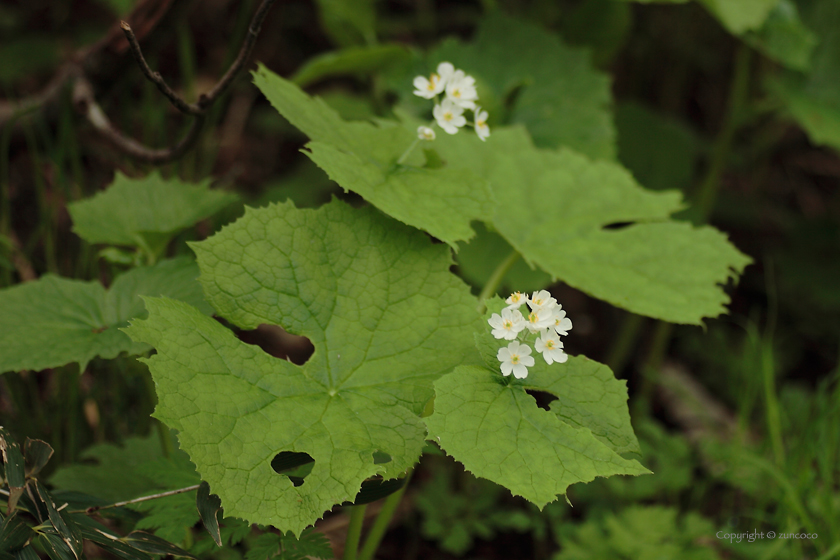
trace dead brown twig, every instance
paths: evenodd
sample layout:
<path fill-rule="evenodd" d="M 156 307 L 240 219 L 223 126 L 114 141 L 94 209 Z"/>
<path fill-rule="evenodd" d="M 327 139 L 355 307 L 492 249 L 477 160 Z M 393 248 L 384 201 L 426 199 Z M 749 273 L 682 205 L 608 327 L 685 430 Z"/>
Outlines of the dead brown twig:
<path fill-rule="evenodd" d="M 153 71 L 147 64 L 138 41 L 130 25 L 124 21 L 119 24 L 129 44 L 130 49 L 143 74 L 160 90 L 179 111 L 194 118 L 191 127 L 180 141 L 171 147 L 160 149 L 150 148 L 123 134 L 112 125 L 93 96 L 93 90 L 83 77 L 77 80 L 74 87 L 73 100 L 77 109 L 99 133 L 110 141 L 117 149 L 135 160 L 147 163 L 159 164 L 173 161 L 179 158 L 194 145 L 200 134 L 208 108 L 228 89 L 237 75 L 247 63 L 266 16 L 275 0 L 262 0 L 252 19 L 245 39 L 238 55 L 222 78 L 209 92 L 200 95 L 198 101 L 193 104 L 188 103 L 169 86 L 158 72 Z"/>
<path fill-rule="evenodd" d="M 262 0 L 255 13 L 237 57 L 216 85 L 193 104 L 188 103 L 168 86 L 160 74 L 151 70 L 144 57 L 134 28 L 125 21 L 120 22 L 120 29 L 127 43 L 119 41 L 113 32 L 75 60 L 65 64 L 42 92 L 15 103 L 0 103 L 0 128 L 7 122 L 14 123 L 19 116 L 57 103 L 66 87 L 72 86 L 72 99 L 75 108 L 99 134 L 122 153 L 139 162 L 161 164 L 177 160 L 193 147 L 199 137 L 208 108 L 225 93 L 241 70 L 247 63 L 261 29 L 263 22 L 275 0 Z M 166 148 L 157 149 L 148 147 L 126 135 L 113 126 L 96 99 L 96 84 L 104 80 L 99 67 L 123 66 L 114 63 L 114 58 L 121 55 L 129 49 L 144 74 L 169 100 L 180 112 L 195 118 L 185 136 L 175 144 Z M 150 35 L 156 24 L 178 0 L 144 0 L 131 16 L 143 37 Z"/>
<path fill-rule="evenodd" d="M 39 92 L 19 100 L 0 100 L 0 127 L 21 125 L 25 115 L 30 115 L 38 111 L 50 118 L 57 115 L 63 92 L 80 76 L 84 76 L 98 90 L 115 82 L 118 75 L 124 71 L 128 47 L 121 31 L 116 25 L 108 34 L 96 43 L 77 52 L 59 68 L 47 85 Z M 129 17 L 141 38 L 153 42 L 164 32 L 171 21 L 176 20 L 190 2 L 183 0 L 140 0 Z"/>

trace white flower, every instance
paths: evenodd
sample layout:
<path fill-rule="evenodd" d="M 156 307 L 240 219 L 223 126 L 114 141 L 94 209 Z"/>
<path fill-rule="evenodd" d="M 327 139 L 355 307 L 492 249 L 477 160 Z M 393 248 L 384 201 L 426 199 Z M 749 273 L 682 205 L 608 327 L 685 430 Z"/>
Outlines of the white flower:
<path fill-rule="evenodd" d="M 476 106 L 474 115 L 475 121 L 474 125 L 476 133 L 481 141 L 485 141 L 490 134 L 489 128 L 486 122 L 488 115 L 487 111 L 482 111 L 480 106 Z"/>
<path fill-rule="evenodd" d="M 500 339 L 512 340 L 516 338 L 517 334 L 525 328 L 525 321 L 520 311 L 507 308 L 502 310 L 502 315 L 494 313 L 488 321 L 493 330 L 491 333 L 495 338 Z"/>
<path fill-rule="evenodd" d="M 557 304 L 557 302 L 546 289 L 534 292 L 527 302 L 529 306 L 532 310 L 542 308 L 553 309 Z"/>
<path fill-rule="evenodd" d="M 535 345 L 536 350 L 542 354 L 547 364 L 551 364 L 555 362 L 560 363 L 564 363 L 568 360 L 568 356 L 563 350 L 563 344 L 559 339 L 558 335 L 550 331 L 543 331 L 539 339 L 536 340 Z"/>
<path fill-rule="evenodd" d="M 478 98 L 477 92 L 475 86 L 475 80 L 471 76 L 467 75 L 461 70 L 455 70 L 448 78 L 445 88 L 447 99 L 451 99 L 456 104 L 466 109 L 475 109 L 475 102 Z"/>
<path fill-rule="evenodd" d="M 566 312 L 562 310 L 562 306 L 558 304 L 553 310 L 554 318 L 554 329 L 558 335 L 564 336 L 568 334 L 568 331 L 572 329 L 572 323 L 570 319 L 566 317 Z"/>
<path fill-rule="evenodd" d="M 464 109 L 456 104 L 448 98 L 443 100 L 441 104 L 436 104 L 433 110 L 433 115 L 437 123 L 443 130 L 449 134 L 456 134 L 459 128 L 466 124 L 466 120 L 463 114 Z"/>
<path fill-rule="evenodd" d="M 500 348 L 497 354 L 497 358 L 501 363 L 500 368 L 503 375 L 508 377 L 512 372 L 517 379 L 523 379 L 527 377 L 528 373 L 527 367 L 533 366 L 535 362 L 531 355 L 531 348 L 525 344 L 521 344 L 517 341 L 513 341 L 506 347 Z"/>
<path fill-rule="evenodd" d="M 527 319 L 527 327 L 531 333 L 536 333 L 553 326 L 555 321 L 552 309 L 541 307 L 537 307 L 531 311 Z"/>
<path fill-rule="evenodd" d="M 428 99 L 432 99 L 433 98 L 444 90 L 445 85 L 440 75 L 436 73 L 432 73 L 428 79 L 422 76 L 418 76 L 414 78 L 413 83 L 415 89 L 413 93 L 418 96 Z"/>
<path fill-rule="evenodd" d="M 455 71 L 454 67 L 451 63 L 447 62 L 441 62 L 438 66 L 436 72 L 439 77 L 444 88 Z"/>
<path fill-rule="evenodd" d="M 517 291 L 511 294 L 505 301 L 510 309 L 519 308 L 527 299 L 527 295 L 521 293 Z"/>
<path fill-rule="evenodd" d="M 435 132 L 432 128 L 425 126 L 419 126 L 417 130 L 418 138 L 421 140 L 431 141 L 435 139 L 436 135 L 435 136 Z"/>

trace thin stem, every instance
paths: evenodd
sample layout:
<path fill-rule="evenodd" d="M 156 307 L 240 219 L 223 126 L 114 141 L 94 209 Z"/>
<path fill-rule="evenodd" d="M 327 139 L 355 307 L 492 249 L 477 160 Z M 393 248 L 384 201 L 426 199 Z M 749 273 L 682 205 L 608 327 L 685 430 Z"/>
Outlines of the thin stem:
<path fill-rule="evenodd" d="M 765 262 L 765 279 L 768 298 L 768 311 L 764 337 L 761 338 L 761 366 L 765 396 L 766 418 L 776 465 L 780 468 L 784 468 L 785 456 L 779 406 L 775 384 L 775 372 L 773 352 L 773 337 L 775 329 L 777 314 L 777 299 L 772 260 L 768 259 Z"/>
<path fill-rule="evenodd" d="M 413 143 L 406 149 L 396 162 L 397 165 L 402 165 L 420 141 L 419 137 L 414 139 Z"/>
<path fill-rule="evenodd" d="M 504 277 L 518 260 L 522 256 L 514 249 L 497 267 L 493 272 L 482 290 L 478 297 L 479 301 L 478 312 L 483 314 L 485 307 L 485 300 L 495 294 L 498 290 L 502 282 Z"/>
<path fill-rule="evenodd" d="M 662 321 L 656 322 L 656 327 L 650 349 L 645 364 L 639 390 L 636 398 L 634 402 L 634 412 L 640 415 L 643 410 L 648 408 L 653 395 L 653 391 L 658 382 L 660 368 L 670 340 L 673 328 L 672 324 Z"/>
<path fill-rule="evenodd" d="M 625 367 L 636 342 L 641 327 L 644 321 L 642 316 L 631 313 L 626 313 L 623 318 L 622 324 L 618 334 L 613 342 L 606 359 L 606 363 L 617 376 Z"/>
<path fill-rule="evenodd" d="M 348 529 L 343 557 L 344 560 L 356 560 L 358 552 L 359 543 L 361 539 L 361 532 L 367 505 L 355 505 L 349 507 L 350 511 L 350 521 Z"/>
<path fill-rule="evenodd" d="M 775 374 L 772 343 L 768 341 L 762 341 L 761 356 L 761 367 L 763 380 L 766 411 L 766 419 L 776 465 L 780 468 L 784 467 L 785 459 L 779 405 L 776 395 Z"/>
<path fill-rule="evenodd" d="M 104 509 L 120 507 L 131 504 L 143 502 L 179 494 L 197 490 L 200 485 L 196 485 L 179 489 L 133 499 L 108 505 L 100 506 L 92 506 L 84 510 L 76 510 L 70 512 L 72 513 L 84 513 L 89 514 Z"/>
<path fill-rule="evenodd" d="M 743 108 L 748 98 L 751 60 L 751 51 L 748 45 L 741 43 L 736 51 L 732 80 L 724 122 L 714 144 L 708 169 L 704 178 L 697 189 L 693 211 L 693 216 L 696 223 L 703 223 L 707 221 L 716 200 L 720 184 L 720 177 L 727 163 L 735 134 L 743 122 Z M 653 342 L 644 368 L 642 384 L 635 408 L 646 407 L 652 394 L 658 374 L 672 331 L 672 324 L 658 321 Z"/>
<path fill-rule="evenodd" d="M 751 48 L 742 43 L 738 48 L 735 58 L 732 81 L 725 120 L 713 146 L 709 166 L 705 177 L 698 189 L 695 205 L 699 223 L 707 221 L 716 200 L 720 185 L 720 177 L 726 165 L 735 134 L 742 123 L 743 108 L 749 93 L 749 86 L 751 55 Z"/>
<path fill-rule="evenodd" d="M 359 560 L 373 560 L 375 553 L 379 546 L 389 526 L 397 507 L 401 501 L 413 474 L 413 469 L 409 469 L 405 477 L 403 486 L 396 492 L 388 496 L 385 500 L 382 507 L 377 516 L 372 527 L 369 531 L 359 555 Z"/>

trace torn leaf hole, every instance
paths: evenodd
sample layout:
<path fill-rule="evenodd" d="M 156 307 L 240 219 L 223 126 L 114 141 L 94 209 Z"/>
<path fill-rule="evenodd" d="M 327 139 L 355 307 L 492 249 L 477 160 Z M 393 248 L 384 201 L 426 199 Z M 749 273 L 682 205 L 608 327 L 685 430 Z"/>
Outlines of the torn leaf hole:
<path fill-rule="evenodd" d="M 536 390 L 526 389 L 526 393 L 533 397 L 536 401 L 537 405 L 541 408 L 547 411 L 550 410 L 550 403 L 557 399 L 557 397 L 550 393 Z"/>
<path fill-rule="evenodd" d="M 399 490 L 405 483 L 405 479 L 401 478 L 385 480 L 378 476 L 362 482 L 361 488 L 352 502 L 348 501 L 341 504 L 343 506 L 368 504 L 383 498 Z"/>
<path fill-rule="evenodd" d="M 272 460 L 271 465 L 272 469 L 279 474 L 288 477 L 295 487 L 301 486 L 304 482 L 304 479 L 310 474 L 315 463 L 313 457 L 307 453 L 285 451 L 277 454 Z"/>
<path fill-rule="evenodd" d="M 262 324 L 253 330 L 235 330 L 236 336 L 244 343 L 259 346 L 265 353 L 280 359 L 288 360 L 297 365 L 302 365 L 307 362 L 314 352 L 314 347 L 307 337 L 290 334 L 277 325 Z"/>
<path fill-rule="evenodd" d="M 377 450 L 372 453 L 374 464 L 383 464 L 391 462 L 392 458 L 390 455 L 384 452 Z"/>
<path fill-rule="evenodd" d="M 623 229 L 629 226 L 633 225 L 633 222 L 616 222 L 603 226 L 603 229 L 608 230 L 618 230 Z"/>

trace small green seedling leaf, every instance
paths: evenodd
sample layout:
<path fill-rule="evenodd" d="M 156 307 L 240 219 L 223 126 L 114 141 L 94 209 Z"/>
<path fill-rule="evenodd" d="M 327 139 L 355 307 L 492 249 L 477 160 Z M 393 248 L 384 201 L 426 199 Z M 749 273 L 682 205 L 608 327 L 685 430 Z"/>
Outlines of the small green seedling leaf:
<path fill-rule="evenodd" d="M 210 488 L 206 481 L 202 481 L 197 492 L 196 499 L 196 506 L 203 524 L 217 546 L 222 546 L 222 542 L 217 515 L 221 507 L 221 502 L 218 496 L 214 494 L 210 494 Z"/>
<path fill-rule="evenodd" d="M 254 81 L 275 108 L 294 125 L 310 137 L 308 156 L 344 189 L 356 192 L 385 213 L 409 225 L 426 231 L 456 248 L 456 241 L 472 238 L 471 220 L 488 220 L 494 206 L 492 193 L 488 182 L 466 169 L 422 167 L 424 158 L 420 150 L 414 150 L 403 166 L 396 161 L 417 139 L 416 134 L 400 126 L 343 121 L 336 112 L 319 99 L 310 97 L 293 84 L 261 66 L 254 74 Z M 481 143 L 473 136 L 475 143 Z"/>
<path fill-rule="evenodd" d="M 35 440 L 27 438 L 25 445 L 25 454 L 26 475 L 29 477 L 35 477 L 47 463 L 53 454 L 53 450 L 51 446 L 42 440 Z"/>
<path fill-rule="evenodd" d="M 7 509 L 7 515 L 11 513 L 15 508 L 18 500 L 23 493 L 26 484 L 25 465 L 23 457 L 18 444 L 7 430 L 0 425 L 0 456 L 4 464 L 4 469 L 6 481 L 9 487 L 9 495 Z"/>
<path fill-rule="evenodd" d="M 127 331 L 133 338 L 153 345 L 158 353 L 147 361 L 160 393 L 155 416 L 178 431 L 181 445 L 223 503 L 225 514 L 299 533 L 336 504 L 355 499 L 364 480 L 378 474 L 387 479 L 395 478 L 414 465 L 424 446 L 425 430 L 419 416 L 432 394 L 432 381 L 460 364 L 478 359 L 470 336 L 476 322 L 475 302 L 466 285 L 450 273 L 451 253 L 446 246 L 432 243 L 423 233 L 405 227 L 370 208 L 355 209 L 335 200 L 317 210 L 300 210 L 288 203 L 247 211 L 244 216 L 206 241 L 192 245 L 199 258 L 205 292 L 221 317 L 244 329 L 270 323 L 311 339 L 316 351 L 303 367 L 271 357 L 257 347 L 240 342 L 230 330 L 179 301 L 148 298 L 149 320 L 135 321 Z M 299 487 L 271 467 L 280 452 L 308 454 L 315 463 Z M 392 459 L 386 463 L 377 463 L 384 453 Z"/>
<path fill-rule="evenodd" d="M 140 295 L 166 296 L 186 301 L 208 313 L 213 311 L 204 301 L 200 286 L 196 280 L 198 269 L 191 259 L 182 257 L 161 262 L 154 266 L 133 269 L 119 276 L 107 291 L 100 283 L 73 280 L 50 275 L 0 291 L 0 368 L 0 372 L 25 369 L 38 370 L 78 362 L 83 370 L 95 355 L 111 360 L 123 352 L 138 354 L 148 350 L 148 346 L 133 342 L 119 330 L 130 318 L 146 316 Z"/>
<path fill-rule="evenodd" d="M 139 247 L 157 254 L 173 235 L 212 215 L 239 199 L 236 195 L 218 190 L 209 190 L 209 179 L 195 185 L 176 179 L 164 179 L 157 173 L 135 179 L 129 178 L 118 172 L 112 185 L 105 191 L 85 200 L 68 204 L 68 210 L 73 221 L 73 231 L 90 243 Z"/>

